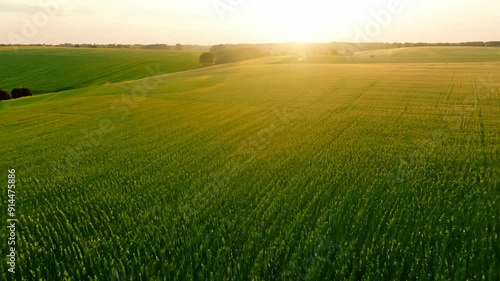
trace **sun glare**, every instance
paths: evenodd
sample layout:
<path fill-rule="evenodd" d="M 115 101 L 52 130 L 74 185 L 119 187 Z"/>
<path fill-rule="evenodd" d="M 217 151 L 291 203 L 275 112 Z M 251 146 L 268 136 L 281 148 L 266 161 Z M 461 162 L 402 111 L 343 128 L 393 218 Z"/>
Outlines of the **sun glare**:
<path fill-rule="evenodd" d="M 306 17 L 301 19 L 294 16 L 285 16 L 278 20 L 274 23 L 275 27 L 279 33 L 289 41 L 304 42 L 315 41 L 319 32 L 325 32 L 326 27 L 322 26 L 317 20 L 312 17 Z"/>
<path fill-rule="evenodd" d="M 276 34 L 280 39 L 284 39 L 291 42 L 316 42 L 320 40 L 330 33 L 340 29 L 345 29 L 350 26 L 351 21 L 355 18 L 355 11 L 352 4 L 346 3 L 341 5 L 337 3 L 336 5 L 328 4 L 315 5 L 299 1 L 301 2 L 290 3 L 283 5 L 266 5 L 265 10 L 266 17 L 269 24 L 278 34 Z M 334 37 L 332 33 L 329 37 Z"/>

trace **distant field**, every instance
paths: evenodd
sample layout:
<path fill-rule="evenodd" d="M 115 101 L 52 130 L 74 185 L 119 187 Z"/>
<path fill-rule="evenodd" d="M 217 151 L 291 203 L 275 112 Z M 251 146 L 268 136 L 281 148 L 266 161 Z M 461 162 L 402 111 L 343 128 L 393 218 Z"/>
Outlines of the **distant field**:
<path fill-rule="evenodd" d="M 312 56 L 306 62 L 313 63 L 400 63 L 423 63 L 442 62 L 446 63 L 461 62 L 472 62 L 476 63 L 487 62 L 500 62 L 500 48 L 496 47 L 487 48 L 485 47 L 417 47 L 413 48 L 403 48 L 379 50 L 365 51 L 357 52 L 351 56 L 339 56 L 335 57 L 329 56 Z"/>
<path fill-rule="evenodd" d="M 18 178 L 17 201 L 19 208 L 19 280 L 179 280 L 499 280 L 500 242 L 499 238 L 500 196 L 499 174 L 500 168 L 500 63 L 492 57 L 492 62 L 456 63 L 282 64 L 283 58 L 271 58 L 199 69 L 133 81 L 101 85 L 4 102 L 0 115 L 3 133 L 0 137 L 1 171 L 14 167 Z M 180 61 L 190 54 L 178 53 Z M 34 61 L 44 59 L 34 54 Z"/>
<path fill-rule="evenodd" d="M 377 62 L 384 62 L 384 60 L 391 62 L 483 62 L 500 61 L 500 48 L 496 47 L 485 48 L 479 47 L 420 47 L 416 48 L 411 48 L 391 49 L 379 51 L 374 51 L 360 52 L 355 54 L 355 57 L 360 58 L 373 58 Z"/>
<path fill-rule="evenodd" d="M 108 83 L 112 83 L 142 78 L 149 76 L 147 67 L 157 64 L 160 70 L 158 74 L 164 74 L 192 69 L 199 66 L 198 59 L 200 52 L 186 51 L 175 51 L 108 49 L 87 49 L 65 48 L 20 48 L 18 53 L 7 47 L 0 47 L 0 88 L 9 91 L 15 87 L 29 87 L 35 94 L 55 92 Z"/>

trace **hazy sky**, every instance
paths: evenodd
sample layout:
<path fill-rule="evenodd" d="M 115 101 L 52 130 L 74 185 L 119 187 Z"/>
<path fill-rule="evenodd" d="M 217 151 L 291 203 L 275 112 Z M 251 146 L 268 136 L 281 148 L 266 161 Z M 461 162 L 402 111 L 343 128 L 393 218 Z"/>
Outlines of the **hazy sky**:
<path fill-rule="evenodd" d="M 12 0 L 0 1 L 0 43 L 40 43 L 55 44 L 68 42 L 73 43 L 160 43 L 173 44 L 177 43 L 194 44 L 285 42 L 298 41 L 331 42 L 338 41 L 404 42 L 451 42 L 500 40 L 500 0 L 494 0 L 330 0 L 176 0 Z"/>

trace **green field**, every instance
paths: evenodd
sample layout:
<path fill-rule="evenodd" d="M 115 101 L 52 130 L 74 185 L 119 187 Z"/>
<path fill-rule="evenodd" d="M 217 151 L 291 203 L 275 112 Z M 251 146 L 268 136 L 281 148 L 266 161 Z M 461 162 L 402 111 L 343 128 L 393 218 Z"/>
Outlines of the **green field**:
<path fill-rule="evenodd" d="M 94 81 L 95 85 L 1 103 L 0 167 L 6 181 L 8 169 L 15 169 L 17 179 L 16 200 L 18 224 L 18 280 L 496 280 L 500 279 L 500 187 L 499 183 L 500 85 L 500 63 L 487 48 L 468 48 L 467 53 L 493 59 L 470 63 L 459 47 L 464 62 L 451 63 L 446 59 L 421 64 L 411 48 L 397 52 L 400 57 L 413 57 L 415 62 L 369 63 L 282 63 L 286 58 L 275 57 L 163 75 L 134 72 L 147 79 L 104 84 Z M 89 56 L 84 68 L 91 70 L 101 51 L 76 51 L 75 56 Z M 64 76 L 57 79 L 39 89 L 66 88 Z M 441 48 L 418 49 L 422 56 L 443 52 Z M 114 75 L 125 79 L 132 73 L 126 68 Z M 77 74 L 69 76 L 72 85 L 79 85 Z M 169 56 L 181 71 L 180 57 Z M 158 71 L 155 62 L 140 67 Z M 396 62 L 387 50 L 378 54 Z M 0 279 L 7 279 L 6 262 Z M 1 253 L 8 252 L 4 242 Z"/>
<path fill-rule="evenodd" d="M 16 87 L 29 87 L 35 94 L 57 92 L 108 83 L 113 83 L 147 77 L 146 67 L 154 64 L 160 66 L 161 71 L 158 75 L 192 69 L 198 66 L 198 60 L 199 52 L 185 51 L 132 50 L 128 49 L 84 49 L 47 47 L 43 48 L 36 48 L 24 47 L 19 49 L 17 53 L 11 48 L 0 46 L 0 88 L 9 91 Z"/>

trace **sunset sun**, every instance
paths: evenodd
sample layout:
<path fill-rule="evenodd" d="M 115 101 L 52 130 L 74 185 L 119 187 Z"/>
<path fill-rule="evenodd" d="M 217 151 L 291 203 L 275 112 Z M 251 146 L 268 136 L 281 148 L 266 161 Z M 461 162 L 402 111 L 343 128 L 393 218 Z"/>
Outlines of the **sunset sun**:
<path fill-rule="evenodd" d="M 342 5 L 326 5 L 318 6 L 309 4 L 302 2 L 295 2 L 284 5 L 270 4 L 265 7 L 264 12 L 267 21 L 270 27 L 274 28 L 277 35 L 287 41 L 304 42 L 320 41 L 321 39 L 337 30 L 347 29 L 351 20 L 356 16 L 352 4 L 346 3 Z"/>
<path fill-rule="evenodd" d="M 500 280 L 500 196 L 499 181 L 500 113 L 500 0 L 107 0 L 0 0 L 0 180 L 2 187 L 2 280 L 390 280 Z"/>

